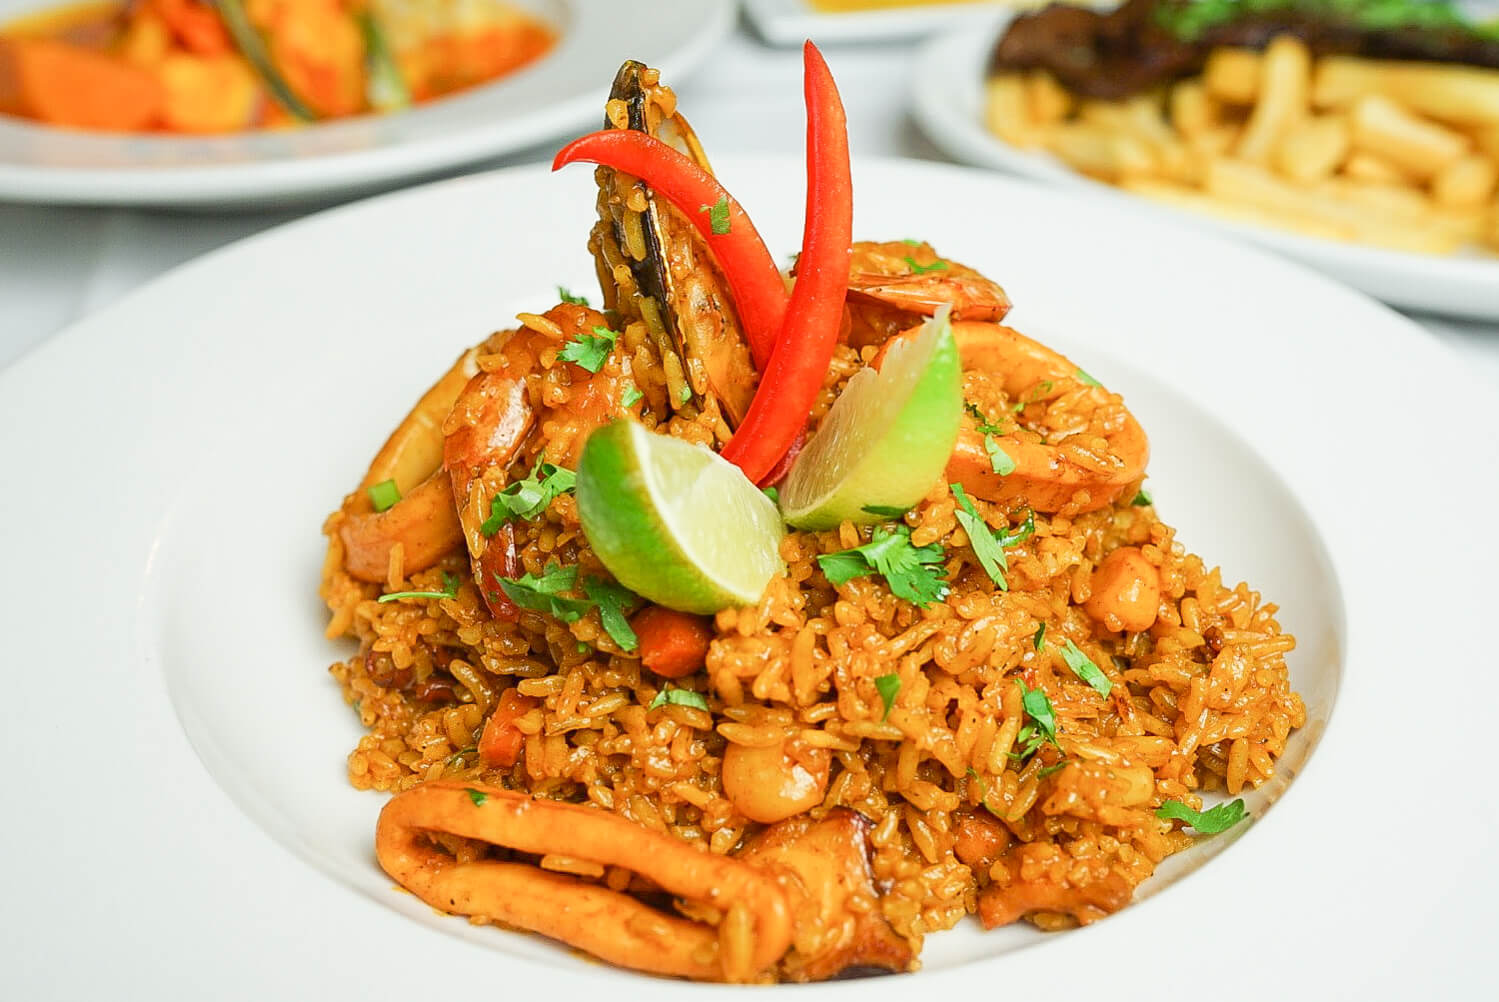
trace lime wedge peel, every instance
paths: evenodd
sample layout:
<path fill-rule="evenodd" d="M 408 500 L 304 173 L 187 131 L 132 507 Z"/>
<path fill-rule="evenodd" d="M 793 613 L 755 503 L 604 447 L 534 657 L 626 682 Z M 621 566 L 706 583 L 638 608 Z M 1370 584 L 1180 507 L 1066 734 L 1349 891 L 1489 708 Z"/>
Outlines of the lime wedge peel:
<path fill-rule="evenodd" d="M 617 420 L 590 434 L 577 469 L 576 496 L 583 530 L 598 557 L 621 584 L 655 603 L 682 611 L 708 615 L 724 608 L 755 604 L 772 578 L 785 572 L 778 549 L 785 530 L 775 504 L 730 463 L 708 449 L 653 432 L 630 420 Z"/>
<path fill-rule="evenodd" d="M 914 337 L 903 337 L 892 342 L 878 371 L 871 366 L 853 376 L 799 456 L 778 493 L 785 521 L 798 528 L 814 530 L 832 529 L 845 520 L 867 524 L 885 521 L 889 515 L 865 510 L 909 509 L 922 499 L 945 468 L 957 437 L 962 409 L 961 364 L 948 316 L 945 305 Z"/>

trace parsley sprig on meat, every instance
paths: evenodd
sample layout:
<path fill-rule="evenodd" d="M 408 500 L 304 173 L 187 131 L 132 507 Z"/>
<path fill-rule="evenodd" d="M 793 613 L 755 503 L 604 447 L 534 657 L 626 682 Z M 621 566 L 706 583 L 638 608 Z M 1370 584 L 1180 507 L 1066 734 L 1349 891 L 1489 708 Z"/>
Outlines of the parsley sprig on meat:
<path fill-rule="evenodd" d="M 830 582 L 836 586 L 860 576 L 878 574 L 884 577 L 892 593 L 901 598 L 923 607 L 946 597 L 949 590 L 942 565 L 945 555 L 940 545 L 934 543 L 919 548 L 911 544 L 909 526 L 899 525 L 876 527 L 870 542 L 858 547 L 817 557 L 818 562 Z"/>

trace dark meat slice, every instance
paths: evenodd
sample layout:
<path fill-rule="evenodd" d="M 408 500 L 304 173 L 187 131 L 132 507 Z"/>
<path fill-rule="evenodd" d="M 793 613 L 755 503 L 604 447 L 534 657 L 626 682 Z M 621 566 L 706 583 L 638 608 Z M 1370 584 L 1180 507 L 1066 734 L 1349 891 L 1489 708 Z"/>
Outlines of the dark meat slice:
<path fill-rule="evenodd" d="M 816 982 L 864 967 L 896 972 L 911 970 L 915 956 L 910 943 L 894 932 L 879 910 L 879 894 L 873 883 L 868 836 L 870 821 L 848 808 L 835 808 L 819 821 L 801 815 L 776 823 L 751 841 L 738 858 L 777 875 L 793 903 L 794 946 L 784 962 L 787 979 Z"/>

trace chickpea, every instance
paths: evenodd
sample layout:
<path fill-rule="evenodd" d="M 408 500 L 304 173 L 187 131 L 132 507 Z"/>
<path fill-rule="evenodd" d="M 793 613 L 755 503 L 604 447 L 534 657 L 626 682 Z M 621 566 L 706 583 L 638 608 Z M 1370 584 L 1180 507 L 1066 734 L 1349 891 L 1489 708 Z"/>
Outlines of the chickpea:
<path fill-rule="evenodd" d="M 753 820 L 769 824 L 806 811 L 821 802 L 827 787 L 831 757 L 825 749 L 805 749 L 795 757 L 788 753 L 786 741 L 770 746 L 758 747 L 730 744 L 724 753 L 721 778 L 725 794 L 739 812 Z"/>
<path fill-rule="evenodd" d="M 956 824 L 954 851 L 960 861 L 971 866 L 987 868 L 993 864 L 1010 844 L 1010 833 L 996 818 L 976 812 L 965 816 Z"/>
<path fill-rule="evenodd" d="M 1156 621 L 1161 589 L 1158 572 L 1137 547 L 1121 547 L 1108 554 L 1093 573 L 1091 580 L 1091 597 L 1083 604 L 1087 614 L 1110 630 L 1138 632 L 1149 628 Z"/>

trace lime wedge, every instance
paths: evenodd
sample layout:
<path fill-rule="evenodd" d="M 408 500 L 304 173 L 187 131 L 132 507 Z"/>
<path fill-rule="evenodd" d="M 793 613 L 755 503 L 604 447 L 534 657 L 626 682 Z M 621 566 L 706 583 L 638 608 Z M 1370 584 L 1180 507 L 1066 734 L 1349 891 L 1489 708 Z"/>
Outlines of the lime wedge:
<path fill-rule="evenodd" d="M 755 604 L 772 578 L 785 570 L 778 551 L 785 530 L 775 505 L 734 466 L 706 448 L 649 431 L 635 421 L 617 420 L 591 433 L 578 465 L 575 491 L 583 530 L 599 559 L 622 584 L 651 601 L 680 611 L 709 614 L 728 607 Z"/>
<path fill-rule="evenodd" d="M 801 529 L 831 529 L 847 519 L 859 523 L 876 523 L 916 504 L 929 490 L 947 464 L 957 436 L 962 408 L 961 365 L 945 307 L 916 336 L 892 342 L 878 371 L 871 366 L 853 376 L 795 462 L 779 492 L 782 512 L 787 522 Z"/>

